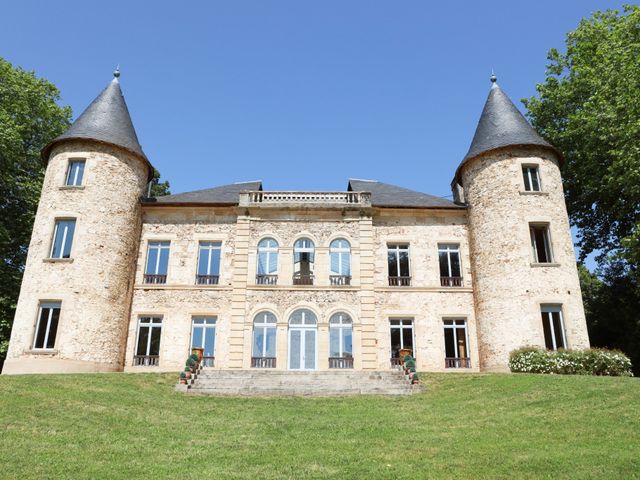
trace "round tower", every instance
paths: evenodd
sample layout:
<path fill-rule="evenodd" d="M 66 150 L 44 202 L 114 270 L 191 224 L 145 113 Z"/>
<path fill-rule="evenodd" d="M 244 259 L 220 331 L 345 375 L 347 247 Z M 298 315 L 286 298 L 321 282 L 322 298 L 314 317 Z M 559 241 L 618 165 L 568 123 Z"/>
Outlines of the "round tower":
<path fill-rule="evenodd" d="M 122 369 L 135 266 L 141 227 L 141 211 L 139 202 L 152 175 L 153 170 L 138 141 L 118 80 L 119 74 L 116 70 L 113 80 L 76 120 L 66 132 L 52 141 L 43 149 L 42 156 L 47 166 L 39 204 L 35 220 L 4 373 L 117 371 Z"/>
<path fill-rule="evenodd" d="M 454 184 L 461 185 L 468 208 L 470 251 L 474 281 L 474 293 L 481 369 L 488 371 L 508 371 L 508 356 L 511 351 L 522 346 L 534 346 L 552 348 L 585 348 L 589 345 L 574 250 L 564 197 L 560 169 L 562 158 L 558 151 L 538 135 L 491 76 L 492 86 L 469 150 L 455 174 Z"/>

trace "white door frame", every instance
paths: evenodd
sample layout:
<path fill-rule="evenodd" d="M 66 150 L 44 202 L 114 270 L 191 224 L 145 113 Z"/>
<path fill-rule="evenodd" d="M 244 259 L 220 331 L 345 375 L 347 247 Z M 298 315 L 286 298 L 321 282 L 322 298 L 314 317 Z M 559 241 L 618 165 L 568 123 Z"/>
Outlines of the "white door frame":
<path fill-rule="evenodd" d="M 289 327 L 288 340 L 288 370 L 303 371 L 310 371 L 317 370 L 318 362 L 318 332 L 317 325 L 296 325 Z M 305 356 L 304 356 L 306 344 L 306 338 L 305 331 L 314 331 L 314 362 L 315 368 L 311 369 L 304 368 L 305 362 Z M 301 331 L 300 348 L 300 362 L 301 368 L 295 369 L 291 367 L 292 350 L 291 345 L 292 345 L 291 340 L 292 331 Z"/>

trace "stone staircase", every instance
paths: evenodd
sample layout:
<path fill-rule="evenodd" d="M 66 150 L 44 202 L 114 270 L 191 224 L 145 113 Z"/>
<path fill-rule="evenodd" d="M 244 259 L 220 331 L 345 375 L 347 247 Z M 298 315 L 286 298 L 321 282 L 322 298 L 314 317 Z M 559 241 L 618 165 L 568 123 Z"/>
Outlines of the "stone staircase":
<path fill-rule="evenodd" d="M 382 395 L 406 395 L 422 391 L 422 385 L 411 385 L 408 379 L 401 370 L 375 371 L 336 370 L 322 371 L 307 371 L 251 370 L 217 370 L 205 367 L 198 370 L 189 381 L 187 385 L 177 385 L 177 390 L 195 394 L 250 396 L 338 396 L 363 394 Z"/>

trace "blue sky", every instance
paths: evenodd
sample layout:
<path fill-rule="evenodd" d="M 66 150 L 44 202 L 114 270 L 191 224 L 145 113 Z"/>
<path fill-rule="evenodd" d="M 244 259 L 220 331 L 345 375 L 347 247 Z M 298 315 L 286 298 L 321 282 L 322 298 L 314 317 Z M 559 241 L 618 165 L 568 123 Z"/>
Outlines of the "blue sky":
<path fill-rule="evenodd" d="M 516 102 L 535 93 L 535 84 L 544 80 L 546 53 L 551 47 L 563 48 L 565 34 L 595 10 L 621 7 L 622 2 L 585 0 L 520 2 L 333 1 L 123 2 L 36 2 L 23 0 L 3 4 L 0 54 L 15 65 L 34 70 L 61 88 L 62 103 L 71 105 L 76 117 L 110 80 L 115 64 L 122 66 L 121 82 L 142 146 L 152 162 L 171 183 L 173 193 L 246 180 L 262 179 L 267 189 L 344 190 L 348 177 L 376 179 L 437 195 L 449 195 L 449 183 L 458 164 L 467 150 L 490 86 L 489 75 L 494 68 L 501 86 Z"/>

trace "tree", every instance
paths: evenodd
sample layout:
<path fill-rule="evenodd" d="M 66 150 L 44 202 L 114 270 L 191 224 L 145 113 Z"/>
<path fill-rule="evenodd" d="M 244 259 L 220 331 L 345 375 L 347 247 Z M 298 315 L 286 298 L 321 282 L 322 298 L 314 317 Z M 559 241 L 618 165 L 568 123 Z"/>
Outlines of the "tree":
<path fill-rule="evenodd" d="M 40 157 L 40 151 L 50 140 L 63 132 L 70 125 L 71 109 L 56 104 L 60 97 L 59 90 L 45 79 L 36 77 L 35 73 L 15 67 L 0 57 L 0 259 L 0 355 L 0 362 L 4 359 L 6 352 L 28 246 L 44 173 L 44 166 Z"/>
<path fill-rule="evenodd" d="M 591 18 L 582 20 L 577 29 L 567 35 L 565 54 L 553 49 L 549 50 L 546 81 L 536 86 L 539 97 L 523 100 L 533 125 L 545 138 L 562 151 L 565 160 L 563 168 L 567 205 L 572 223 L 579 228 L 579 244 L 582 261 L 593 252 L 598 252 L 597 260 L 601 266 L 617 257 L 627 261 L 632 275 L 637 275 L 640 258 L 640 60 L 640 6 L 624 6 L 624 15 L 612 10 L 594 13 Z"/>
<path fill-rule="evenodd" d="M 165 180 L 164 182 L 160 182 L 160 178 L 161 174 L 158 170 L 154 168 L 153 179 L 152 177 L 150 192 L 150 196 L 153 197 L 168 195 L 170 194 L 170 186 L 169 181 Z"/>

